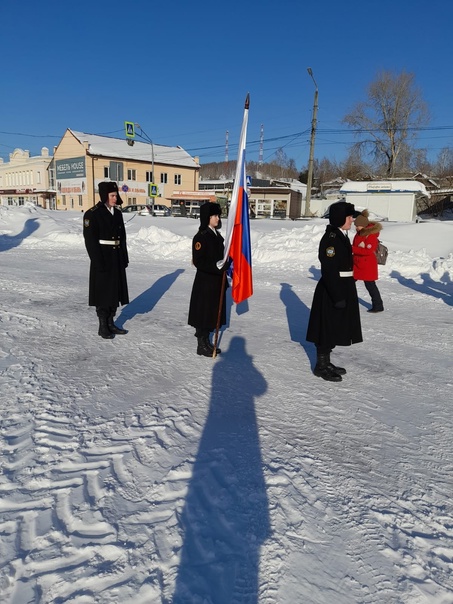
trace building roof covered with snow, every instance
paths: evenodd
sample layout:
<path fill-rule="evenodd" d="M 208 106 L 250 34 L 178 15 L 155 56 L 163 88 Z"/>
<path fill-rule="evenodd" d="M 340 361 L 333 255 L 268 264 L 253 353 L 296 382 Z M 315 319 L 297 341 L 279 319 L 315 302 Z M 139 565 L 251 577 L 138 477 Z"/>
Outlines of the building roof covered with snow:
<path fill-rule="evenodd" d="M 192 156 L 179 146 L 174 147 L 148 143 L 135 140 L 133 146 L 129 145 L 126 139 L 120 139 L 80 132 L 68 129 L 82 144 L 86 143 L 88 146 L 87 152 L 91 155 L 103 157 L 126 159 L 137 161 L 145 161 L 149 162 L 152 154 L 154 154 L 154 162 L 160 164 L 174 165 L 194 168 L 199 166 L 198 162 Z"/>
<path fill-rule="evenodd" d="M 340 189 L 340 192 L 344 194 L 349 193 L 371 193 L 376 192 L 380 193 L 389 192 L 409 192 L 418 193 L 427 197 L 431 196 L 424 184 L 414 180 L 386 180 L 384 181 L 348 181 L 343 184 Z"/>

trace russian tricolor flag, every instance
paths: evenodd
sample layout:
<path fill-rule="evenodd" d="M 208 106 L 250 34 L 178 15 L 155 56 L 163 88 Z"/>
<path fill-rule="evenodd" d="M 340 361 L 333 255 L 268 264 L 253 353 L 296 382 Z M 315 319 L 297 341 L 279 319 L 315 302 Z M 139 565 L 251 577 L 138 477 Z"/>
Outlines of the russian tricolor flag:
<path fill-rule="evenodd" d="M 248 94 L 245 103 L 244 115 L 240 140 L 236 172 L 226 228 L 224 259 L 218 263 L 220 269 L 231 256 L 232 262 L 232 299 L 238 304 L 250 297 L 253 293 L 251 247 L 248 197 L 246 187 L 246 165 L 245 156 L 249 103 L 249 96 Z"/>

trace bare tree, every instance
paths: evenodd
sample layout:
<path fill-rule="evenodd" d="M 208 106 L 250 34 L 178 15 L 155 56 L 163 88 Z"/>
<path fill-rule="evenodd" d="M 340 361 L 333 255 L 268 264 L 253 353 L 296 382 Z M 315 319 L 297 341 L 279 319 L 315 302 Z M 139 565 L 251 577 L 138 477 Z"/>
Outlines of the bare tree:
<path fill-rule="evenodd" d="M 448 147 L 444 147 L 439 153 L 436 161 L 434 165 L 434 173 L 440 177 L 444 177 L 453 175 L 453 149 Z"/>
<path fill-rule="evenodd" d="M 343 176 L 345 178 L 352 180 L 358 180 L 368 178 L 372 171 L 370 166 L 365 163 L 357 149 L 352 148 L 344 161 L 340 165 L 340 172 Z"/>
<path fill-rule="evenodd" d="M 385 163 L 387 177 L 393 177 L 397 169 L 399 156 L 406 149 L 411 147 L 411 142 L 415 139 L 418 129 L 429 122 L 428 108 L 422 97 L 420 90 L 415 86 L 414 74 L 403 72 L 398 75 L 384 70 L 369 86 L 367 100 L 359 103 L 344 117 L 343 122 L 356 130 L 357 137 L 361 139 L 353 147 L 358 151 L 370 150 L 378 163 Z"/>

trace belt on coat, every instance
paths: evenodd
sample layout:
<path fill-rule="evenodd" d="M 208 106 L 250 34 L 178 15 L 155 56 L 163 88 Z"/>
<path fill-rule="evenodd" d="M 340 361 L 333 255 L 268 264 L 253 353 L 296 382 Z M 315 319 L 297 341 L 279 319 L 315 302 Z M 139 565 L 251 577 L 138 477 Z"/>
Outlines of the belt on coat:
<path fill-rule="evenodd" d="M 99 243 L 103 245 L 108 245 L 117 246 L 121 243 L 120 242 L 119 240 L 99 240 Z"/>
<path fill-rule="evenodd" d="M 353 271 L 339 271 L 339 276 L 342 277 L 352 277 L 353 275 Z"/>

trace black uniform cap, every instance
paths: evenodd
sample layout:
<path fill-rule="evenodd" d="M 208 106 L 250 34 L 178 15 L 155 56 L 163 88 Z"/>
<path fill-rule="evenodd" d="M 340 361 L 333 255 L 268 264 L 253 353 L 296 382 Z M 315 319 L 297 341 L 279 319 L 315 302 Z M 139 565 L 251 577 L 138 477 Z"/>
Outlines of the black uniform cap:
<path fill-rule="evenodd" d="M 99 183 L 98 188 L 100 197 L 102 202 L 105 203 L 108 201 L 108 197 L 109 193 L 113 192 L 117 192 L 117 204 L 121 206 L 123 202 L 119 194 L 119 191 L 117 183 L 112 181 L 105 181 Z"/>
<path fill-rule="evenodd" d="M 329 213 L 329 222 L 332 226 L 337 227 L 342 227 L 345 223 L 347 216 L 351 216 L 355 217 L 360 214 L 355 209 L 354 205 L 345 201 L 341 201 L 335 203 L 330 206 Z"/>
<path fill-rule="evenodd" d="M 200 210 L 200 230 L 206 229 L 209 225 L 209 221 L 211 216 L 216 215 L 221 216 L 221 207 L 218 203 L 208 202 L 201 205 Z"/>

